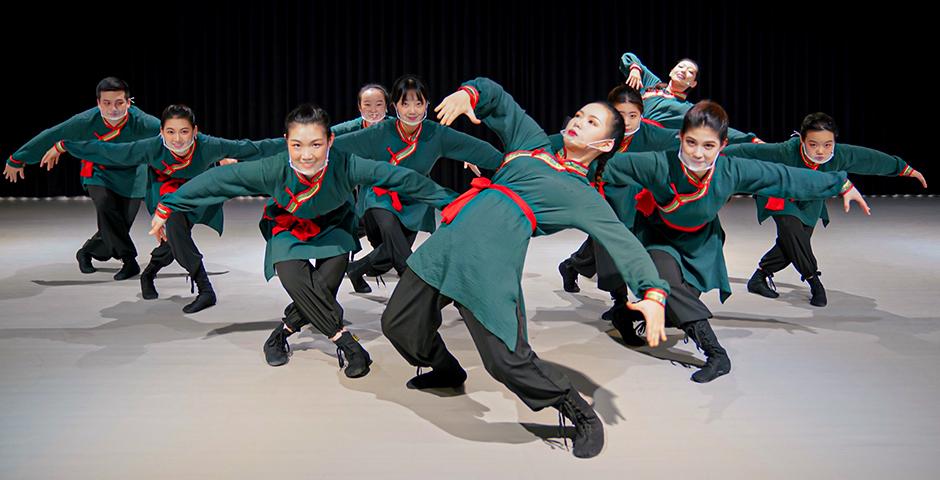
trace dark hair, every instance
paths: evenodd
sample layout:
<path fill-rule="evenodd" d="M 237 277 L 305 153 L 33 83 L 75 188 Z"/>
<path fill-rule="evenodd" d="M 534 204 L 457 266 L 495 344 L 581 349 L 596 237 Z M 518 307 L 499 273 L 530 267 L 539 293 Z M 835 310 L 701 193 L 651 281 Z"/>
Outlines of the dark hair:
<path fill-rule="evenodd" d="M 607 101 L 615 105 L 619 103 L 629 103 L 635 105 L 639 110 L 642 116 L 644 112 L 644 106 L 641 94 L 635 89 L 625 84 L 621 84 L 611 90 L 608 94 Z"/>
<path fill-rule="evenodd" d="M 420 78 L 415 75 L 410 74 L 406 74 L 397 79 L 392 86 L 391 97 L 392 103 L 397 103 L 405 97 L 408 91 L 412 90 L 416 91 L 419 99 L 424 101 L 430 104 L 430 97 L 428 88 Z"/>
<path fill-rule="evenodd" d="M 597 164 L 594 181 L 599 182 L 602 177 L 607 161 L 615 154 L 622 143 L 625 133 L 625 122 L 623 118 L 610 101 L 597 101 L 596 103 L 602 105 L 610 112 L 612 120 L 611 130 L 609 132 L 610 137 L 614 139 L 613 147 L 610 152 L 605 152 L 598 156 L 595 160 Z"/>
<path fill-rule="evenodd" d="M 106 77 L 97 83 L 96 92 L 96 98 L 100 100 L 102 92 L 107 92 L 122 91 L 125 93 L 125 97 L 129 102 L 130 98 L 130 90 L 128 84 L 124 81 L 115 77 Z"/>
<path fill-rule="evenodd" d="M 380 91 L 383 95 L 384 99 L 387 104 L 391 103 L 389 93 L 384 86 L 379 84 L 371 83 L 362 86 L 357 95 L 357 105 L 362 103 L 362 96 L 367 90 L 372 89 L 376 89 Z"/>
<path fill-rule="evenodd" d="M 802 122 L 800 132 L 800 136 L 803 140 L 810 131 L 831 131 L 836 138 L 838 135 L 838 128 L 833 118 L 825 113 L 819 112 L 818 112 L 807 115 Z"/>
<path fill-rule="evenodd" d="M 725 110 L 717 103 L 710 100 L 702 100 L 697 103 L 685 114 L 680 132 L 683 136 L 688 130 L 694 128 L 707 127 L 717 132 L 721 142 L 723 142 L 728 138 L 729 118 Z"/>
<path fill-rule="evenodd" d="M 322 108 L 314 104 L 306 103 L 298 106 L 288 114 L 285 120 L 285 132 L 289 130 L 292 125 L 297 124 L 301 125 L 312 124 L 320 124 L 324 129 L 328 136 L 330 135 L 331 121 L 327 112 Z"/>
<path fill-rule="evenodd" d="M 192 126 L 196 126 L 194 113 L 190 107 L 182 104 L 173 104 L 164 109 L 161 116 L 161 129 L 169 119 L 187 119 Z"/>

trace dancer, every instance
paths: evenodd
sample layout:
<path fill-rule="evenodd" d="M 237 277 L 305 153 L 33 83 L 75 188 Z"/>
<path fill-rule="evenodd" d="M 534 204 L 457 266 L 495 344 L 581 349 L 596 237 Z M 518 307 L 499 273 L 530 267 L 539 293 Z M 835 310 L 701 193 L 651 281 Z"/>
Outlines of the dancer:
<path fill-rule="evenodd" d="M 669 73 L 669 83 L 663 83 L 660 78 L 643 65 L 636 55 L 628 52 L 623 54 L 620 65 L 620 70 L 627 78 L 626 84 L 642 92 L 645 108 L 645 117 L 657 122 L 667 128 L 677 129 L 681 127 L 685 113 L 694 105 L 686 100 L 689 91 L 697 86 L 700 72 L 698 63 L 688 58 L 680 60 Z M 729 143 L 762 143 L 756 135 L 729 128 Z"/>
<path fill-rule="evenodd" d="M 381 160 L 428 175 L 437 160 L 444 157 L 476 164 L 498 164 L 503 154 L 486 142 L 426 119 L 430 94 L 424 82 L 414 75 L 405 75 L 394 83 L 391 96 L 397 113 L 397 121 L 380 123 L 373 128 L 337 137 L 336 144 L 338 148 L 363 157 Z M 362 276 L 383 274 L 393 268 L 400 274 L 404 271 L 417 231 L 433 232 L 435 228 L 434 211 L 426 205 L 403 202 L 397 192 L 377 187 L 361 191 L 357 203 L 357 214 L 364 219 L 367 237 L 375 250 L 349 265 L 348 275 L 356 293 L 367 293 L 372 290 Z"/>
<path fill-rule="evenodd" d="M 645 299 L 630 306 L 646 318 L 651 346 L 665 338 L 663 329 L 666 283 L 658 278 L 647 253 L 589 185 L 586 176 L 590 164 L 619 145 L 624 131 L 623 119 L 606 101 L 585 105 L 567 124 L 564 143 L 566 157 L 560 158 L 546 150 L 551 146 L 547 135 L 501 86 L 483 77 L 466 83 L 434 109 L 445 126 L 465 114 L 475 123 L 482 121 L 501 137 L 507 154 L 492 179 L 475 178 L 470 189 L 443 212 L 446 225 L 436 231 L 408 260 L 408 265 L 382 316 L 383 333 L 407 361 L 416 367 L 432 367 L 432 371 L 415 376 L 406 385 L 411 388 L 459 387 L 468 377 L 456 358 L 448 351 L 438 331 L 441 324 L 441 308 L 452 301 L 458 308 L 488 372 L 534 410 L 553 406 L 575 424 L 574 456 L 589 457 L 599 454 L 604 442 L 603 425 L 592 408 L 575 390 L 566 376 L 537 357 L 528 344 L 521 279 L 530 237 L 554 233 L 570 227 L 585 230 L 612 252 L 623 277 Z M 477 164 L 486 169 L 494 165 Z"/>
<path fill-rule="evenodd" d="M 60 140 L 98 140 L 114 143 L 132 142 L 156 136 L 160 129 L 160 120 L 133 106 L 128 83 L 114 77 L 105 77 L 96 86 L 97 107 L 78 114 L 60 124 L 45 130 L 21 147 L 8 158 L 3 175 L 12 182 L 25 178 L 24 165 L 38 164 L 52 170 L 62 152 L 54 146 Z M 137 165 L 125 168 L 106 168 L 83 159 L 81 171 L 82 184 L 94 203 L 97 220 L 97 231 L 75 254 L 81 272 L 87 274 L 97 272 L 91 260 L 106 261 L 112 258 L 122 260 L 123 266 L 114 276 L 114 280 L 125 280 L 141 272 L 136 260 L 137 251 L 129 233 L 143 197 L 146 183 L 146 168 Z"/>
<path fill-rule="evenodd" d="M 731 293 L 723 252 L 724 234 L 718 216 L 719 209 L 736 193 L 778 196 L 813 200 L 841 194 L 847 212 L 851 201 L 857 202 L 868 215 L 869 210 L 864 200 L 843 172 L 825 173 L 773 164 L 745 158 L 719 156 L 720 151 L 727 145 L 728 115 L 718 103 L 705 100 L 698 103 L 686 113 L 681 131 L 679 148 L 663 152 L 619 153 L 607 162 L 602 179 L 609 184 L 641 186 L 643 190 L 637 197 L 637 211 L 634 228 L 637 237 L 648 249 L 660 275 L 671 285 L 671 295 L 665 314 L 671 325 L 682 329 L 706 355 L 706 364 L 691 376 L 693 381 L 704 384 L 730 372 L 731 361 L 707 320 L 713 315 L 699 298 L 702 293 L 718 288 L 723 303 Z M 613 324 L 626 337 L 634 327 L 633 321 L 643 320 L 630 312 L 634 318 L 613 318 Z"/>
<path fill-rule="evenodd" d="M 845 144 L 836 145 L 838 130 L 834 119 L 825 113 L 818 112 L 805 116 L 798 135 L 785 142 L 759 145 L 733 145 L 724 150 L 727 154 L 783 164 L 788 166 L 826 172 L 839 171 L 855 174 L 911 177 L 917 179 L 925 189 L 928 185 L 923 175 L 898 157 L 867 148 Z M 748 291 L 770 298 L 778 297 L 772 278 L 774 274 L 792 264 L 811 288 L 810 304 L 819 307 L 827 306 L 827 296 L 821 281 L 817 261 L 812 249 L 811 238 L 815 227 L 821 218 L 824 228 L 830 221 L 824 200 L 798 200 L 762 195 L 756 197 L 759 223 L 772 216 L 778 230 L 775 245 L 764 255 L 747 284 Z"/>
<path fill-rule="evenodd" d="M 255 160 L 273 155 L 285 149 L 285 140 L 281 138 L 253 142 L 246 140 L 234 141 L 209 136 L 198 132 L 193 111 L 185 105 L 170 105 L 162 112 L 160 136 L 129 143 L 115 144 L 98 141 L 61 141 L 56 144 L 59 149 L 107 168 L 131 168 L 141 164 L 148 167 L 148 187 L 146 191 L 146 202 L 149 213 L 153 214 L 162 197 L 176 190 L 183 184 L 224 159 Z M 159 270 L 176 260 L 188 273 L 198 290 L 197 298 L 182 308 L 185 313 L 195 313 L 216 304 L 216 296 L 202 261 L 203 257 L 192 239 L 192 229 L 195 224 L 205 224 L 222 235 L 223 215 L 220 203 L 186 213 L 176 212 L 168 217 L 166 236 L 151 253 L 151 260 L 140 276 L 142 297 L 149 300 L 159 298 L 154 281 Z"/>
<path fill-rule="evenodd" d="M 387 90 L 382 85 L 376 84 L 365 84 L 359 91 L 357 95 L 357 106 L 360 113 L 360 117 L 341 123 L 332 126 L 331 130 L 334 135 L 339 136 L 361 130 L 372 126 L 386 119 L 392 119 L 387 114 L 390 98 Z"/>
<path fill-rule="evenodd" d="M 347 377 L 354 378 L 368 374 L 371 360 L 367 352 L 343 325 L 343 309 L 335 298 L 348 262 L 348 253 L 360 248 L 355 232 L 355 217 L 351 195 L 356 184 L 375 185 L 401 192 L 403 196 L 442 208 L 457 195 L 439 186 L 426 177 L 412 170 L 357 157 L 335 148 L 328 114 L 316 105 L 305 104 L 298 107 L 287 116 L 285 123 L 287 150 L 270 158 L 213 169 L 198 176 L 164 197 L 153 218 L 151 235 L 160 235 L 169 217 L 176 212 L 193 212 L 241 195 L 270 195 L 259 226 L 266 241 L 265 260 L 265 276 L 268 281 L 276 274 L 293 302 L 285 309 L 284 323 L 275 328 L 264 345 L 265 360 L 273 367 L 287 363 L 290 353 L 288 337 L 308 323 L 336 344 L 339 362 Z"/>

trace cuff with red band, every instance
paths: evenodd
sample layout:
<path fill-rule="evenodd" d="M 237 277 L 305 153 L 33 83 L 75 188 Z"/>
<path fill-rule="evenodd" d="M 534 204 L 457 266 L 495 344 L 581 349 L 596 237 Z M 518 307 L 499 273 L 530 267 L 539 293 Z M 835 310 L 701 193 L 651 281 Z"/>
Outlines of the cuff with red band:
<path fill-rule="evenodd" d="M 470 96 L 471 108 L 475 109 L 479 100 L 479 92 L 474 87 L 467 85 L 459 87 L 459 91 L 464 91 Z"/>
<path fill-rule="evenodd" d="M 629 70 L 634 71 L 632 70 L 636 70 L 641 73 L 642 73 L 642 67 L 641 67 L 635 63 L 630 65 Z"/>
<path fill-rule="evenodd" d="M 155 208 L 155 215 L 160 218 L 164 220 L 168 219 L 168 218 L 172 212 L 170 208 L 161 203 Z"/>
<path fill-rule="evenodd" d="M 7 162 L 7 163 L 13 167 L 16 168 L 21 168 L 25 166 L 25 162 L 14 159 L 11 154 Z"/>
<path fill-rule="evenodd" d="M 907 164 L 900 174 L 900 176 L 911 176 L 917 171 L 908 165 Z"/>
<path fill-rule="evenodd" d="M 846 179 L 846 180 L 841 189 L 839 195 L 843 195 L 849 191 L 854 188 L 854 186 L 850 180 Z"/>
<path fill-rule="evenodd" d="M 650 300 L 660 304 L 661 306 L 665 307 L 667 297 L 667 293 L 665 291 L 658 289 L 648 289 L 644 294 L 643 300 Z"/>
<path fill-rule="evenodd" d="M 67 151 L 64 146 L 64 142 L 61 140 L 54 144 L 54 147 L 58 153 L 66 153 Z"/>

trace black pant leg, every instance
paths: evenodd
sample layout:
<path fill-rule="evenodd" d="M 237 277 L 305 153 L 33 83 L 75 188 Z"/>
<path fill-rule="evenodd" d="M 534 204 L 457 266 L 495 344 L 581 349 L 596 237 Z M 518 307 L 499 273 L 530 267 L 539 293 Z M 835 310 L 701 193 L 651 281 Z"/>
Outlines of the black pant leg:
<path fill-rule="evenodd" d="M 87 190 L 95 205 L 98 227 L 98 235 L 102 241 L 98 244 L 94 235 L 86 244 L 91 249 L 87 250 L 95 259 L 104 260 L 111 258 L 125 260 L 133 260 L 137 255 L 137 251 L 129 234 L 131 225 L 128 221 L 129 203 L 130 199 L 121 196 L 105 187 L 90 185 Z"/>
<path fill-rule="evenodd" d="M 461 305 L 456 305 L 462 316 L 480 355 L 485 368 L 492 376 L 520 398 L 531 409 L 537 411 L 547 407 L 558 406 L 573 387 L 568 378 L 555 367 L 541 360 L 532 350 L 525 337 L 525 315 L 517 305 L 515 315 L 518 331 L 517 341 L 514 350 L 510 351 L 506 344 L 483 326 L 476 318 L 471 311 Z"/>
<path fill-rule="evenodd" d="M 411 248 L 418 233 L 406 228 L 392 212 L 378 208 L 367 209 L 364 218 L 368 238 L 375 249 L 358 262 L 368 266 L 363 272 L 370 274 L 382 274 L 393 268 L 401 275 L 407 267 L 406 260 L 412 253 Z"/>
<path fill-rule="evenodd" d="M 336 299 L 335 292 L 345 270 L 348 259 L 347 253 L 323 260 L 324 272 L 319 272 L 308 260 L 288 260 L 274 264 L 278 278 L 292 300 L 294 306 L 300 313 L 303 321 L 311 323 L 319 332 L 330 338 L 342 329 L 343 309 Z M 288 326 L 295 332 L 306 323 Z"/>
<path fill-rule="evenodd" d="M 807 227 L 796 217 L 787 215 L 773 216 L 777 229 L 777 237 L 775 247 L 760 261 L 760 268 L 768 273 L 774 273 L 781 270 L 791 263 L 804 278 L 815 275 L 818 267 L 817 262 L 812 250 L 811 239 L 814 227 Z"/>
<path fill-rule="evenodd" d="M 579 275 L 590 278 L 597 274 L 596 264 L 595 241 L 589 236 L 575 252 L 571 254 L 569 258 L 564 261 L 567 265 L 577 271 Z"/>
<path fill-rule="evenodd" d="M 670 284 L 670 293 L 667 301 L 665 314 L 668 325 L 681 328 L 685 324 L 700 320 L 704 320 L 712 317 L 711 312 L 700 299 L 701 292 L 685 282 L 682 276 L 681 268 L 673 256 L 661 250 L 651 249 L 649 253 L 660 277 Z"/>
<path fill-rule="evenodd" d="M 435 288 L 425 282 L 410 269 L 406 269 L 401 275 L 400 279 L 388 302 L 381 319 L 383 333 L 402 356 L 413 366 L 438 368 L 449 365 L 452 359 L 439 332 L 442 321 L 441 316 L 441 309 L 452 301 L 443 295 Z"/>
<path fill-rule="evenodd" d="M 177 212 L 172 212 L 166 223 L 166 230 L 167 240 L 173 257 L 191 276 L 195 275 L 202 264 L 203 256 L 196 246 L 192 237 L 192 232 L 193 224 L 185 213 Z"/>

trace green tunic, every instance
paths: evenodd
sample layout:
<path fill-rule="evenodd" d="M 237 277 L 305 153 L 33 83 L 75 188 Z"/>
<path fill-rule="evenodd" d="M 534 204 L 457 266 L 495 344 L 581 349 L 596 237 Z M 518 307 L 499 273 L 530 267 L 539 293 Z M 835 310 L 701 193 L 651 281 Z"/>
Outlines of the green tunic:
<path fill-rule="evenodd" d="M 160 120 L 144 112 L 135 106 L 131 106 L 126 121 L 117 128 L 111 128 L 104 121 L 97 107 L 78 114 L 60 124 L 45 130 L 24 145 L 9 157 L 6 164 L 16 167 L 22 167 L 26 164 L 38 164 L 46 152 L 60 140 L 91 140 L 100 139 L 113 143 L 125 143 L 146 139 L 158 135 L 160 130 Z M 130 198 L 143 198 L 145 194 L 146 176 L 146 168 L 138 164 L 127 167 L 116 167 L 110 168 L 99 165 L 88 166 L 84 164 L 82 182 L 84 186 L 92 185 L 104 187 L 122 196 Z"/>
<path fill-rule="evenodd" d="M 86 159 L 109 168 L 114 167 L 130 168 L 139 165 L 147 166 L 148 186 L 145 199 L 149 211 L 152 215 L 164 194 L 202 173 L 222 159 L 232 158 L 244 161 L 256 160 L 274 155 L 287 149 L 284 137 L 259 141 L 240 140 L 236 141 L 209 136 L 199 133 L 196 137 L 191 157 L 180 158 L 165 147 L 160 136 L 129 143 L 115 144 L 96 141 L 64 141 L 62 145 L 74 156 Z M 193 210 L 187 213 L 190 221 L 195 224 L 199 223 L 209 226 L 221 235 L 223 228 L 223 212 L 220 203 Z"/>
<path fill-rule="evenodd" d="M 617 218 L 606 204 L 589 185 L 584 175 L 587 169 L 580 164 L 568 166 L 581 174 L 572 173 L 545 149 L 551 149 L 549 138 L 501 86 L 484 77 L 465 83 L 479 93 L 474 113 L 499 135 L 508 154 L 492 179 L 493 184 L 505 186 L 520 197 L 530 208 L 537 222 L 535 231 L 520 206 L 504 193 L 491 188 L 485 189 L 469 202 L 450 224 L 445 224 L 419 247 L 407 260 L 409 267 L 426 282 L 471 311 L 484 326 L 513 350 L 517 342 L 517 315 L 524 315 L 524 302 L 521 282 L 527 247 L 532 236 L 551 234 L 567 228 L 577 228 L 594 237 L 611 252 L 619 270 L 634 292 L 644 292 L 652 298 L 667 291 L 668 285 L 658 277 L 654 266 L 642 246 Z"/>
<path fill-rule="evenodd" d="M 642 121 L 639 128 L 632 136 L 625 138 L 618 149 L 619 153 L 629 152 L 633 153 L 642 152 L 660 151 L 678 148 L 678 130 L 664 128 Z M 643 189 L 635 185 L 608 185 L 601 181 L 599 187 L 595 181 L 597 162 L 593 162 L 587 176 L 593 186 L 600 191 L 617 216 L 626 227 L 632 230 L 636 213 L 636 202 L 635 197 Z M 561 133 L 550 136 L 553 150 L 557 152 L 563 148 L 563 139 Z"/>
<path fill-rule="evenodd" d="M 363 117 L 358 117 L 348 121 L 333 125 L 331 128 L 331 132 L 338 137 L 345 134 L 363 130 Z M 386 116 L 385 120 L 392 119 L 395 117 Z M 374 124 L 369 126 L 374 126 Z"/>
<path fill-rule="evenodd" d="M 187 212 L 219 203 L 236 196 L 267 195 L 271 197 L 266 206 L 259 226 L 266 241 L 265 260 L 265 276 L 268 281 L 275 275 L 274 265 L 282 261 L 326 258 L 359 250 L 360 246 L 356 232 L 357 223 L 353 208 L 352 191 L 357 184 L 374 185 L 397 190 L 415 200 L 426 202 L 436 207 L 443 207 L 456 197 L 455 193 L 438 185 L 426 177 L 408 169 L 394 167 L 386 162 L 378 162 L 358 157 L 332 148 L 327 167 L 312 179 L 305 178 L 291 168 L 287 151 L 255 162 L 242 163 L 211 169 L 188 182 L 175 192 L 165 196 L 159 209 Z M 306 241 L 299 239 L 291 230 L 275 232 L 279 219 L 285 216 L 314 221 L 320 232 Z"/>
<path fill-rule="evenodd" d="M 664 152 L 624 153 L 617 154 L 608 161 L 602 178 L 608 183 L 625 185 L 634 184 L 646 189 L 652 196 L 638 202 L 637 209 L 641 211 L 637 216 L 633 231 L 647 248 L 661 250 L 673 256 L 681 267 L 685 281 L 703 293 L 718 288 L 723 303 L 731 293 L 722 249 L 725 235 L 718 217 L 719 210 L 734 194 L 741 193 L 816 199 L 831 197 L 851 187 L 844 172 L 825 173 L 773 164 L 745 158 L 720 156 L 710 174 L 700 181 L 693 178 L 678 158 L 678 148 Z M 651 214 L 646 217 L 644 209 Z"/>
<path fill-rule="evenodd" d="M 726 147 L 723 151 L 729 155 L 745 157 L 800 168 L 805 168 L 824 172 L 839 171 L 855 174 L 891 176 L 908 176 L 914 171 L 902 159 L 872 149 L 840 143 L 836 145 L 833 158 L 824 164 L 816 164 L 806 157 L 802 151 L 800 137 L 796 136 L 785 142 L 770 144 L 762 144 L 738 145 Z M 757 203 L 758 219 L 761 223 L 771 216 L 786 215 L 797 217 L 805 226 L 814 227 L 821 218 L 824 226 L 828 225 L 830 219 L 824 200 L 795 200 L 758 195 L 756 199 Z"/>
<path fill-rule="evenodd" d="M 684 117 L 687 111 L 695 105 L 686 100 L 686 94 L 682 92 L 673 92 L 664 88 L 655 87 L 663 81 L 643 65 L 634 53 L 624 53 L 621 59 L 620 70 L 625 76 L 629 76 L 631 67 L 635 66 L 641 69 L 643 87 L 642 96 L 644 104 L 644 117 L 660 123 L 666 128 L 681 129 Z M 757 137 L 754 133 L 745 133 L 729 127 L 728 136 L 729 144 L 754 142 Z"/>
<path fill-rule="evenodd" d="M 467 162 L 486 168 L 498 165 L 502 157 L 501 153 L 488 143 L 453 129 L 428 120 L 422 122 L 416 143 L 408 142 L 398 127 L 398 120 L 387 120 L 363 130 L 337 137 L 334 143 L 336 147 L 360 156 L 377 160 L 384 160 L 416 171 L 427 176 L 439 158 L 444 157 Z M 415 231 L 433 232 L 435 228 L 434 210 L 427 205 L 402 203 L 402 211 L 394 210 L 390 195 L 379 195 L 372 189 L 364 189 L 359 195 L 357 205 L 357 215 L 362 216 L 369 208 L 382 208 L 395 214 L 406 228 Z"/>

